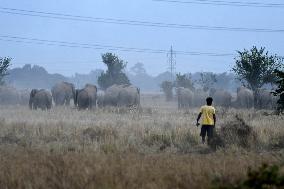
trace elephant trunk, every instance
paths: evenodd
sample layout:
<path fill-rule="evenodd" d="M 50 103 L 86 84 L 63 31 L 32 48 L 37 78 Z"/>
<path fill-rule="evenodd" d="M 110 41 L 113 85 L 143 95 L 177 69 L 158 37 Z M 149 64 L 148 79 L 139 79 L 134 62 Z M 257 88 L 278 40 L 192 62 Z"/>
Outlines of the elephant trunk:
<path fill-rule="evenodd" d="M 38 91 L 37 89 L 33 89 L 30 94 L 29 105 L 30 109 L 33 109 L 34 99 L 35 96 Z"/>
<path fill-rule="evenodd" d="M 29 100 L 29 108 L 32 109 L 33 109 L 33 99 L 31 97 Z"/>
<path fill-rule="evenodd" d="M 78 106 L 78 96 L 79 90 L 75 90 L 74 97 L 74 105 L 77 106 Z"/>
<path fill-rule="evenodd" d="M 72 95 L 74 102 L 75 105 L 76 92 L 75 88 L 76 87 L 72 86 L 72 93 L 73 97 Z"/>

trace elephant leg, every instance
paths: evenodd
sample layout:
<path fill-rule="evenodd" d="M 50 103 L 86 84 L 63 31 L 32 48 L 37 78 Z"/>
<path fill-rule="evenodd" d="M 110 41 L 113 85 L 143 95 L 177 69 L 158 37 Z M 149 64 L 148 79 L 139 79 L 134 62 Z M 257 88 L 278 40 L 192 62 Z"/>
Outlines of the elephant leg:
<path fill-rule="evenodd" d="M 70 104 L 70 98 L 67 98 L 65 102 L 65 105 L 69 106 Z"/>
<path fill-rule="evenodd" d="M 47 109 L 51 109 L 51 105 L 49 103 L 46 107 Z"/>
<path fill-rule="evenodd" d="M 93 102 L 91 97 L 89 104 L 90 110 L 93 108 Z"/>
<path fill-rule="evenodd" d="M 60 105 L 59 104 L 57 96 L 56 98 L 55 96 L 54 101 L 56 106 Z"/>

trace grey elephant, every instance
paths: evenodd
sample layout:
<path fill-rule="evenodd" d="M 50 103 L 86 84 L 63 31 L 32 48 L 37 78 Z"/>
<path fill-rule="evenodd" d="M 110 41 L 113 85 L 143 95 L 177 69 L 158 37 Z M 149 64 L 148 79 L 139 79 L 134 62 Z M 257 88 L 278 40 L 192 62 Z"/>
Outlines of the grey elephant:
<path fill-rule="evenodd" d="M 75 101 L 74 99 L 75 104 L 78 108 L 79 109 L 91 109 L 95 107 L 96 107 L 97 95 L 97 87 L 95 85 L 87 84 L 86 84 L 84 88 L 76 90 L 75 95 Z"/>
<path fill-rule="evenodd" d="M 108 87 L 105 92 L 103 99 L 103 106 L 118 106 L 118 101 L 119 93 L 123 90 L 123 86 L 119 85 L 113 85 L 109 87 Z"/>
<path fill-rule="evenodd" d="M 232 100 L 232 96 L 229 92 L 222 89 L 210 89 L 209 96 L 211 96 L 213 98 L 213 102 L 216 106 L 220 106 L 225 107 L 227 108 L 231 106 Z"/>
<path fill-rule="evenodd" d="M 252 108 L 254 104 L 254 98 L 253 91 L 245 87 L 239 87 L 237 90 L 237 97 L 236 104 L 238 108 Z"/>
<path fill-rule="evenodd" d="M 178 108 L 180 109 L 184 108 L 188 108 L 192 106 L 193 106 L 193 102 L 194 94 L 191 90 L 183 87 L 178 87 L 176 90 L 178 102 Z"/>
<path fill-rule="evenodd" d="M 39 89 L 33 89 L 30 94 L 29 105 L 30 109 L 35 109 L 35 110 L 39 108 L 43 110 L 46 110 L 51 109 L 52 103 L 52 97 L 50 92 L 46 90 L 42 89 L 38 90 Z"/>
<path fill-rule="evenodd" d="M 97 101 L 97 87 L 94 85 L 90 84 L 86 84 L 84 89 L 86 90 L 88 94 L 91 99 L 90 108 L 92 108 L 96 107 Z"/>
<path fill-rule="evenodd" d="M 75 98 L 75 88 L 73 84 L 71 83 L 65 82 L 61 82 L 52 87 L 51 93 L 52 91 L 52 96 L 55 103 L 55 105 L 59 106 L 66 105 L 70 105 L 70 100 Z"/>
<path fill-rule="evenodd" d="M 140 107 L 140 89 L 131 85 L 127 86 L 123 86 L 123 87 L 119 94 L 118 99 L 118 106 L 134 107 Z"/>
<path fill-rule="evenodd" d="M 75 93 L 75 98 L 74 102 L 76 107 L 80 110 L 82 109 L 86 109 L 90 108 L 91 104 L 91 98 L 88 93 L 85 89 L 77 89 Z"/>
<path fill-rule="evenodd" d="M 97 106 L 101 108 L 104 106 L 104 99 L 105 93 L 102 91 L 98 91 L 97 94 Z"/>
<path fill-rule="evenodd" d="M 110 87 L 105 91 L 103 106 L 119 106 L 119 107 L 123 106 L 128 107 L 132 107 L 134 106 L 139 107 L 140 105 L 140 89 L 134 86 L 130 85 L 114 85 Z"/>
<path fill-rule="evenodd" d="M 273 104 L 273 96 L 270 91 L 269 91 L 265 89 L 257 89 L 256 92 L 256 98 L 255 103 L 256 101 L 255 108 L 260 109 L 272 109 L 274 105 Z"/>

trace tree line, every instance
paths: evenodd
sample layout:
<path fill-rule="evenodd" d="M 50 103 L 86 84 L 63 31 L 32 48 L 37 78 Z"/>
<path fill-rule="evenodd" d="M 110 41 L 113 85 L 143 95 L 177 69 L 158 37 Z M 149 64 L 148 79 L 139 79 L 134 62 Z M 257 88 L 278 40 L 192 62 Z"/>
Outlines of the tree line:
<path fill-rule="evenodd" d="M 264 47 L 258 48 L 254 46 L 251 50 L 244 49 L 243 51 L 237 51 L 238 55 L 235 59 L 235 64 L 232 68 L 232 70 L 236 75 L 237 79 L 242 83 L 242 85 L 250 89 L 254 92 L 254 96 L 257 96 L 257 89 L 261 88 L 266 84 L 270 84 L 277 85 L 277 89 L 272 93 L 276 96 L 279 96 L 278 105 L 279 103 L 278 110 L 284 112 L 284 82 L 283 59 L 275 54 L 271 55 Z M 107 66 L 107 70 L 101 73 L 97 81 L 100 88 L 104 90 L 109 87 L 115 84 L 120 85 L 130 85 L 130 81 L 124 71 L 127 65 L 127 63 L 116 55 L 112 53 L 102 54 L 102 61 Z M 166 97 L 169 101 L 173 96 L 172 91 L 173 87 L 182 87 L 194 90 L 194 83 L 193 83 L 190 75 L 186 74 L 181 74 L 177 74 L 174 82 L 170 81 L 163 81 L 160 86 L 166 95 Z M 212 85 L 217 81 L 216 74 L 211 73 L 200 73 L 200 79 L 196 83 L 205 91 L 209 90 Z M 4 85 L 4 77 L 8 75 L 8 70 L 11 64 L 11 57 L 0 58 L 0 84 Z M 140 65 L 132 69 L 135 71 L 144 72 Z"/>

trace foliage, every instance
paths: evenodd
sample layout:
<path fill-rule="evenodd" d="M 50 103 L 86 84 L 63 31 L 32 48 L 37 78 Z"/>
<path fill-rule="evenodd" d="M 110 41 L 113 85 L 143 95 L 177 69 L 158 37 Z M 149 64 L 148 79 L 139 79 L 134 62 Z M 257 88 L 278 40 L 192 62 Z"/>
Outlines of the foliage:
<path fill-rule="evenodd" d="M 275 188 L 283 188 L 284 186 L 284 174 L 281 174 L 280 169 L 280 167 L 276 165 L 270 165 L 264 164 L 257 170 L 252 170 L 251 168 L 249 169 L 247 174 L 247 178 L 242 181 L 237 183 L 237 184 L 226 183 L 219 181 L 215 181 L 214 186 L 213 188 L 226 189 L 254 189 Z"/>
<path fill-rule="evenodd" d="M 120 59 L 114 54 L 110 53 L 105 53 L 107 54 L 103 54 L 102 57 L 103 62 L 108 68 L 106 72 L 102 72 L 100 76 L 98 78 L 98 82 L 99 86 L 103 89 L 105 89 L 115 84 L 130 84 L 130 82 L 128 78 L 124 72 L 123 71 L 125 68 L 127 64 L 127 63 Z"/>
<path fill-rule="evenodd" d="M 176 74 L 176 79 L 175 86 L 178 87 L 182 87 L 190 89 L 194 89 L 194 85 L 191 80 L 191 76 L 190 75 L 182 74 L 178 73 L 180 74 Z"/>
<path fill-rule="evenodd" d="M 172 91 L 173 87 L 173 83 L 169 81 L 164 81 L 160 86 L 163 91 L 164 92 L 166 96 L 166 100 L 168 101 L 172 100 L 173 96 L 173 89 Z"/>
<path fill-rule="evenodd" d="M 277 100 L 278 105 L 277 109 L 279 112 L 283 112 L 284 110 L 284 72 L 279 70 L 275 70 L 275 73 L 279 79 L 275 82 L 278 84 L 278 88 L 272 93 L 276 96 L 279 96 L 280 97 L 278 101 Z"/>
<path fill-rule="evenodd" d="M 217 75 L 211 72 L 203 72 L 201 73 L 200 74 L 200 78 L 197 82 L 201 85 L 203 90 L 206 91 L 207 91 L 211 88 L 213 87 L 214 83 L 218 82 L 217 81 L 216 76 Z"/>
<path fill-rule="evenodd" d="M 11 64 L 11 61 L 12 59 L 8 57 L 1 58 L 0 56 L 0 85 L 3 85 L 4 84 L 4 80 L 3 80 L 6 75 L 8 75 L 8 69 Z"/>
<path fill-rule="evenodd" d="M 247 124 L 244 120 L 237 115 L 233 119 L 228 121 L 221 125 L 221 128 L 215 133 L 213 138 L 209 145 L 212 149 L 216 149 L 225 147 L 236 146 L 241 147 L 247 149 L 254 147 L 258 144 L 258 140 L 256 132 L 255 132 L 251 126 Z"/>
<path fill-rule="evenodd" d="M 274 72 L 275 69 L 278 69 L 282 67 L 282 59 L 280 58 L 276 55 L 269 55 L 269 51 L 265 51 L 265 50 L 264 46 L 259 49 L 258 50 L 255 46 L 250 50 L 246 50 L 245 48 L 243 52 L 239 51 L 238 52 L 239 56 L 236 60 L 236 64 L 235 65 L 232 69 L 235 73 L 240 81 L 247 87 L 255 91 L 259 88 L 260 88 L 265 84 L 270 83 L 274 83 L 276 78 Z"/>

